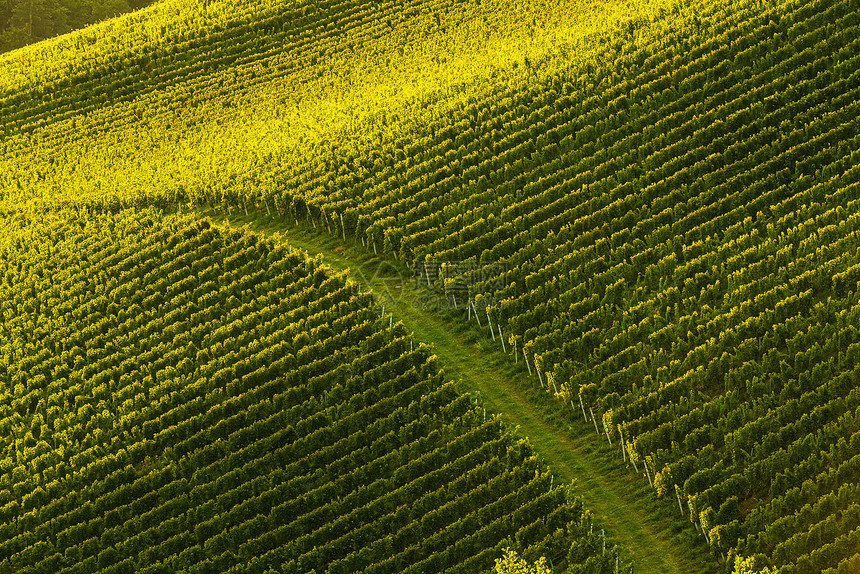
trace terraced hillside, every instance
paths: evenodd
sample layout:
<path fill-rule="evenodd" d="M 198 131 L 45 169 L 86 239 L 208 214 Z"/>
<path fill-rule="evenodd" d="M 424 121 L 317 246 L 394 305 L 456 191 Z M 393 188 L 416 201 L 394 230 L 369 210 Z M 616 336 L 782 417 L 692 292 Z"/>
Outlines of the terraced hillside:
<path fill-rule="evenodd" d="M 3 320 L 0 329 L 2 395 L 0 405 L 3 451 L 0 496 L 0 570 L 7 572 L 424 572 L 476 572 L 488 570 L 506 545 L 564 563 L 569 554 L 590 568 L 610 570 L 611 553 L 599 557 L 597 535 L 587 533 L 588 516 L 535 457 L 526 441 L 513 439 L 496 418 L 487 416 L 446 382 L 431 352 L 373 309 L 370 297 L 307 257 L 252 235 L 223 232 L 186 218 L 163 222 L 150 211 L 91 217 L 65 213 L 44 221 L 25 220 L 6 224 L 0 267 Z"/>
<path fill-rule="evenodd" d="M 263 214 L 290 226 L 302 220 L 332 235 L 429 269 L 444 261 L 507 261 L 507 289 L 499 294 L 466 276 L 467 299 L 505 333 L 506 349 L 529 362 L 563 408 L 580 409 L 652 481 L 659 495 L 674 498 L 730 572 L 771 568 L 781 572 L 856 572 L 860 566 L 858 353 L 858 176 L 860 169 L 858 110 L 860 11 L 856 1 L 667 1 L 658 3 L 430 2 L 408 3 L 162 3 L 140 13 L 0 58 L 0 188 L 6 213 L 42 213 L 74 205 L 91 212 L 149 205 L 185 209 L 198 203 Z"/>

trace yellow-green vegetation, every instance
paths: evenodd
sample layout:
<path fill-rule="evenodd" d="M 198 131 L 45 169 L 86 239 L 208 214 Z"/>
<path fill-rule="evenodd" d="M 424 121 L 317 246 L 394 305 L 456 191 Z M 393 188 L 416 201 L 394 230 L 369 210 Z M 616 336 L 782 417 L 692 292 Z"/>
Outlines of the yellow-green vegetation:
<path fill-rule="evenodd" d="M 657 10 L 662 4 L 519 2 L 499 0 L 483 3 L 460 2 L 364 3 L 214 2 L 210 4 L 168 2 L 0 57 L 0 102 L 4 155 L 0 168 L 0 189 L 18 202 L 32 200 L 45 204 L 92 202 L 123 205 L 184 200 L 255 200 L 275 192 L 260 186 L 277 172 L 309 169 L 332 143 L 364 149 L 380 138 L 391 138 L 465 103 L 492 73 L 551 55 L 579 62 L 594 58 L 594 44 L 620 24 Z M 510 78 L 526 79 L 527 70 Z"/>
<path fill-rule="evenodd" d="M 522 558 L 514 551 L 509 548 L 505 549 L 503 557 L 497 559 L 493 572 L 496 574 L 550 574 L 550 569 L 544 557 L 533 564 L 530 564 Z"/>
<path fill-rule="evenodd" d="M 265 216 L 282 226 L 309 225 L 339 241 L 353 241 L 380 256 L 406 261 L 471 321 L 490 320 L 500 351 L 525 364 L 565 413 L 583 417 L 655 492 L 687 519 L 724 569 L 841 574 L 857 570 L 860 535 L 860 390 L 858 318 L 860 314 L 860 187 L 860 8 L 856 0 L 613 2 L 415 2 L 160 3 L 144 11 L 0 57 L 0 191 L 3 211 L 11 217 L 35 217 L 64 207 L 93 215 L 133 206 L 183 211 L 205 203 L 223 212 Z M 505 285 L 466 273 L 445 277 L 447 261 L 507 262 Z"/>

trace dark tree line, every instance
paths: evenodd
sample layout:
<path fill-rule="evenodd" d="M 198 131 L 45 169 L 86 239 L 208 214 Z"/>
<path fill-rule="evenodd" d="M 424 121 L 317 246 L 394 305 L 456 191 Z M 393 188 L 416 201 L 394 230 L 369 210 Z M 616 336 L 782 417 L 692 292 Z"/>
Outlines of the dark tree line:
<path fill-rule="evenodd" d="M 0 0 L 0 51 L 6 51 L 77 29 L 123 13 L 149 5 L 154 0 Z"/>

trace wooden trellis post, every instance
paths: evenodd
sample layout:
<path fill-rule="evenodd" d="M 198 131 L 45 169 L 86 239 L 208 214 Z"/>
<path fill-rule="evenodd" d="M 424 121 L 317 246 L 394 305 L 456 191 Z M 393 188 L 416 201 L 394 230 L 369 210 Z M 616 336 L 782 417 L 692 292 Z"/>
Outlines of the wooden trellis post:
<path fill-rule="evenodd" d="M 653 487 L 653 485 L 647 463 L 647 459 L 643 458 L 643 462 L 647 477 L 649 482 L 649 486 Z"/>
<path fill-rule="evenodd" d="M 627 459 L 624 442 L 623 437 L 623 433 L 619 424 L 619 432 L 621 448 L 623 457 L 623 461 L 626 463 Z"/>
<path fill-rule="evenodd" d="M 593 424 L 594 424 L 596 432 L 599 437 L 599 430 L 598 426 L 596 422 L 596 419 L 593 412 L 593 408 L 589 406 L 589 411 L 591 415 Z"/>

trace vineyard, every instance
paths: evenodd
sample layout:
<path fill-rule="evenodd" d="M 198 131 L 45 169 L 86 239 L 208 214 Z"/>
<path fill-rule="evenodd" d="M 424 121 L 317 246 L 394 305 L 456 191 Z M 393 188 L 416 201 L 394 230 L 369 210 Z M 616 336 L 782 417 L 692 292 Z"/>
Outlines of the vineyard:
<path fill-rule="evenodd" d="M 0 570 L 18 572 L 278 572 L 471 572 L 488 570 L 504 544 L 564 562 L 569 554 L 590 567 L 607 568 L 611 555 L 596 556 L 597 535 L 587 533 L 588 516 L 538 461 L 525 440 L 515 439 L 499 422 L 446 382 L 433 354 L 373 308 L 371 297 L 305 255 L 239 232 L 223 233 L 188 219 L 161 222 L 154 212 L 89 218 L 73 215 L 9 230 L 2 258 L 2 417 L 3 463 L 0 517 Z"/>
<path fill-rule="evenodd" d="M 604 2 L 492 1 L 168 2 L 0 57 L 0 207 L 6 215 L 4 306 L 6 453 L 4 479 L 2 557 L 12 569 L 60 570 L 88 560 L 92 569 L 217 563 L 216 571 L 253 563 L 261 570 L 290 562 L 299 571 L 490 569 L 505 540 L 536 556 L 586 558 L 585 515 L 520 444 L 446 385 L 429 355 L 362 295 L 309 261 L 268 244 L 187 223 L 155 223 L 152 210 L 184 213 L 205 205 L 228 213 L 256 214 L 282 226 L 306 226 L 411 266 L 452 301 L 558 401 L 558 408 L 584 418 L 630 468 L 690 522 L 726 572 L 860 573 L 860 42 L 860 3 L 856 0 Z M 453 283 L 426 271 L 456 261 L 505 263 L 505 289 L 463 276 L 469 292 L 447 293 Z M 236 537 L 199 534 L 185 526 L 205 507 L 205 519 L 235 523 Z M 173 500 L 156 520 L 174 525 L 148 539 L 134 519 Z M 278 510 L 284 495 L 312 503 L 306 518 Z M 260 463 L 260 483 L 226 471 Z M 417 491 L 428 506 L 402 514 Z M 261 502 L 240 512 L 236 497 Z M 382 472 L 384 483 L 359 482 Z"/>

